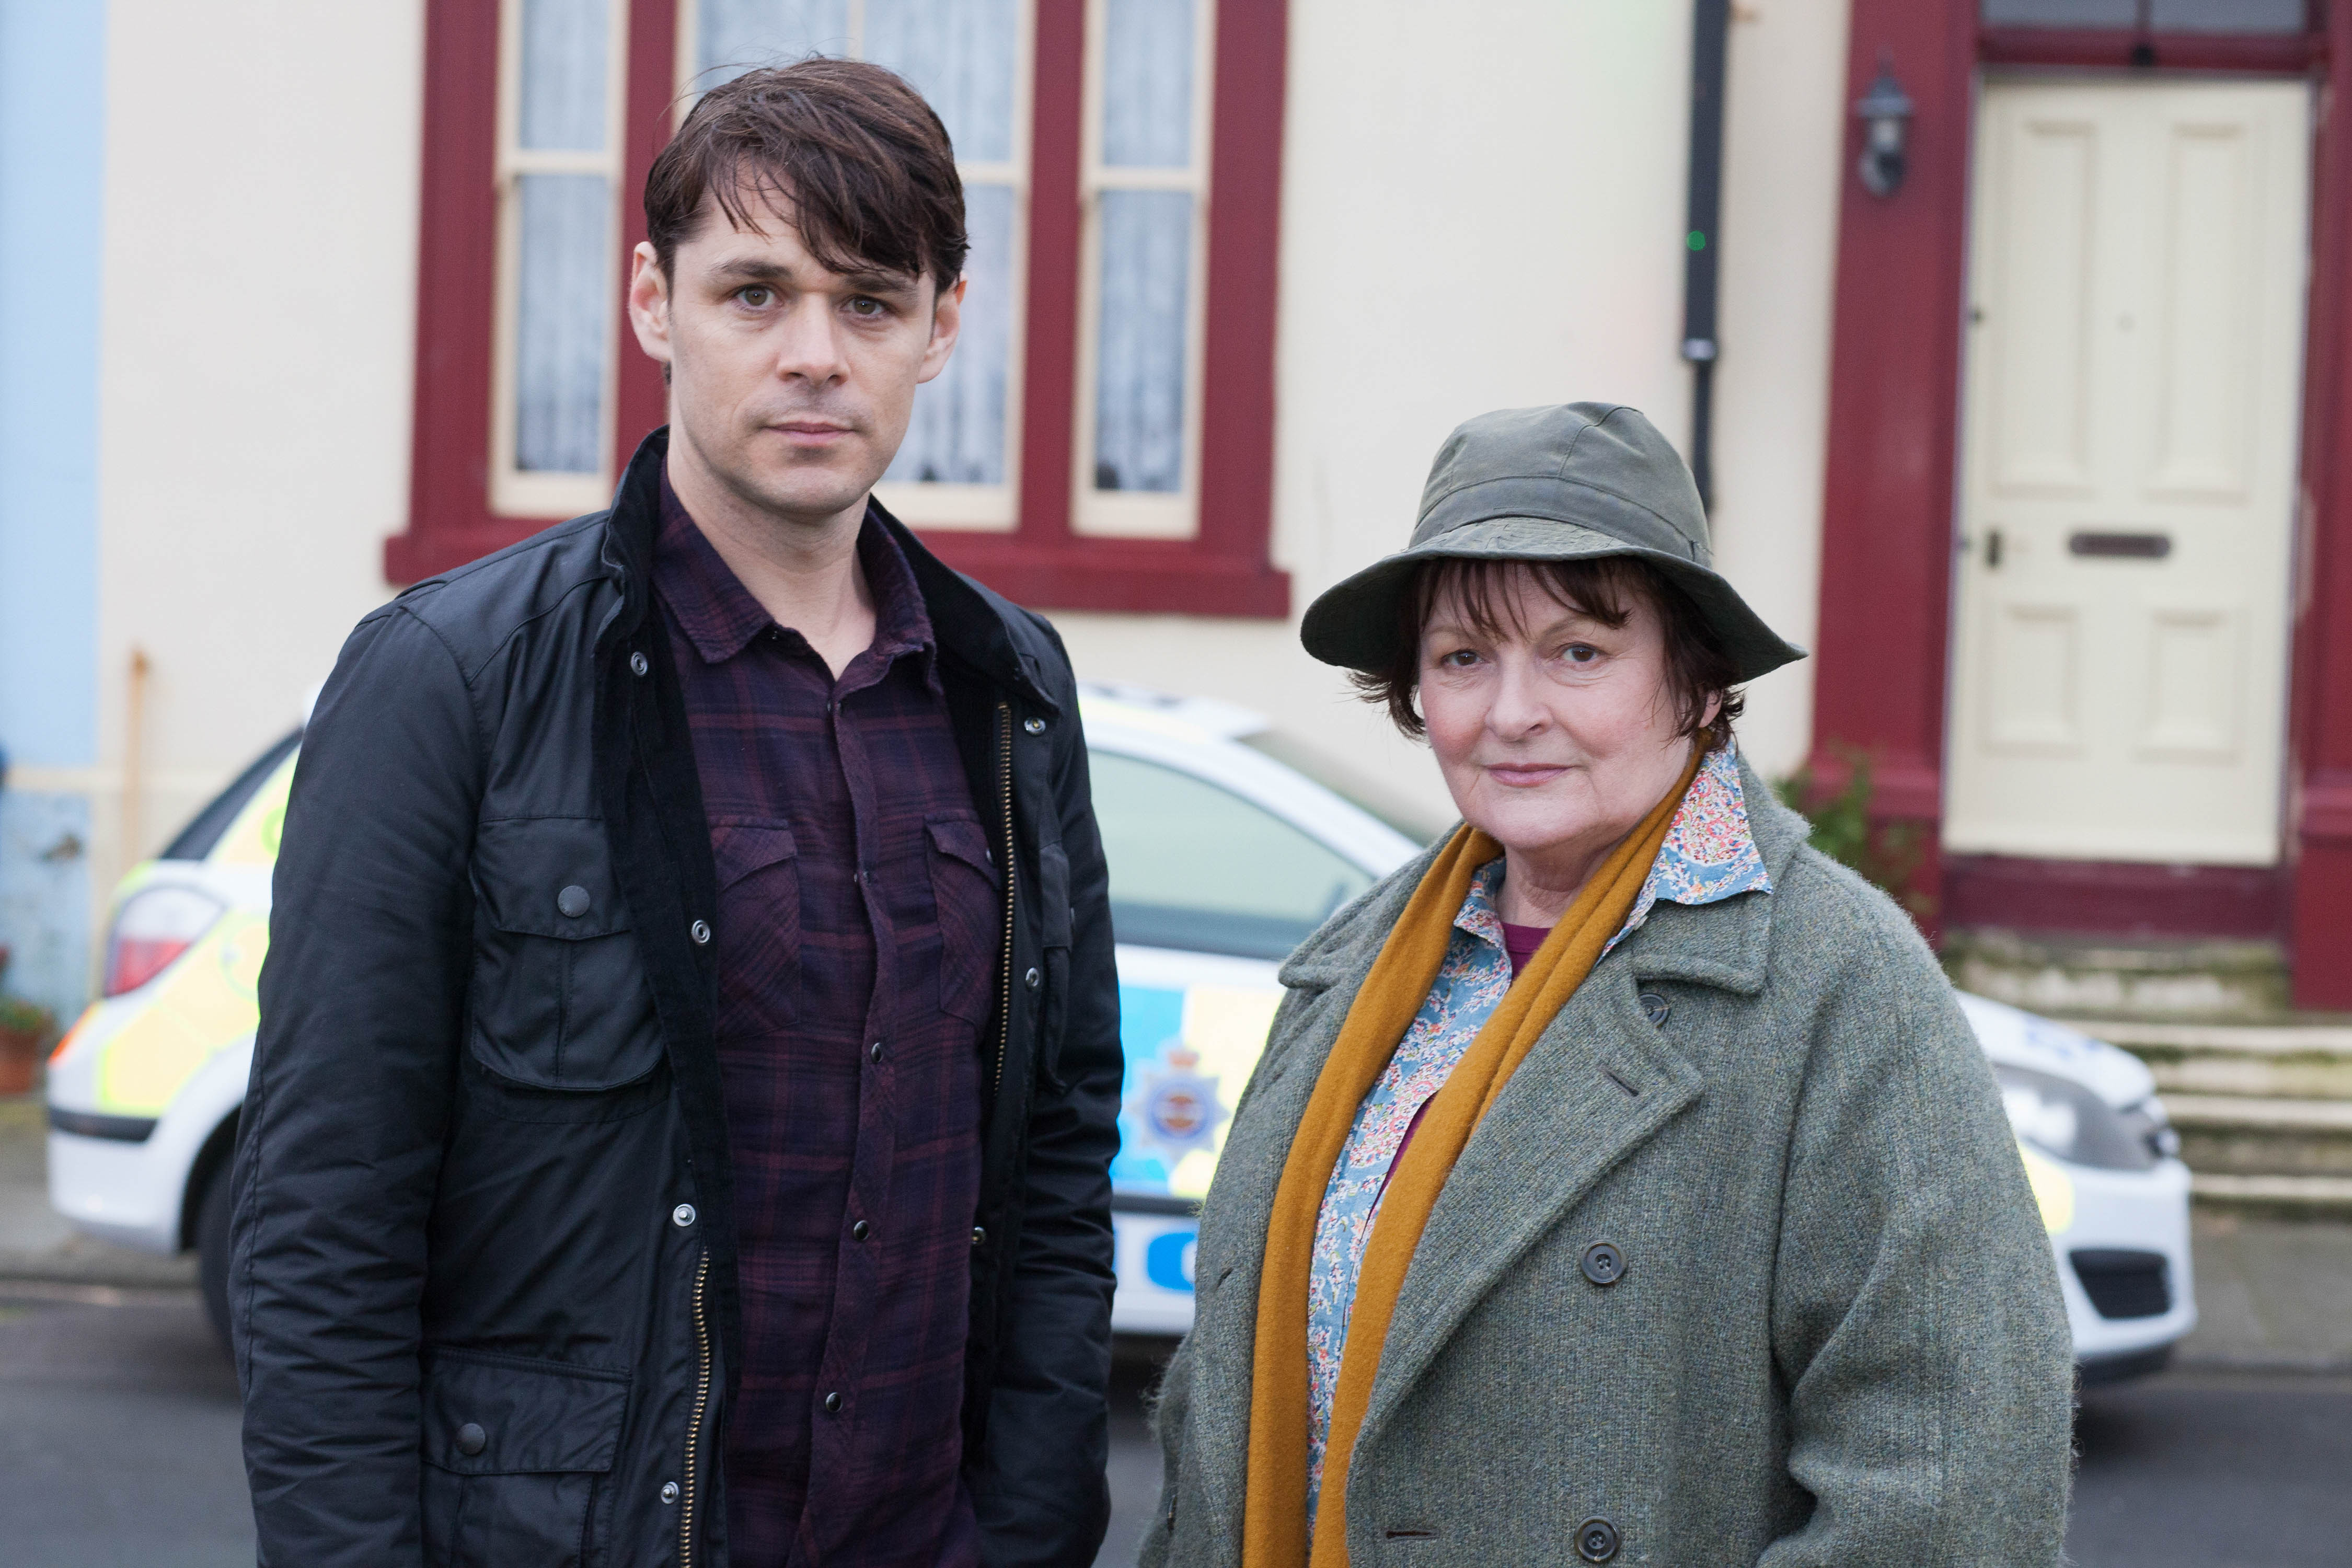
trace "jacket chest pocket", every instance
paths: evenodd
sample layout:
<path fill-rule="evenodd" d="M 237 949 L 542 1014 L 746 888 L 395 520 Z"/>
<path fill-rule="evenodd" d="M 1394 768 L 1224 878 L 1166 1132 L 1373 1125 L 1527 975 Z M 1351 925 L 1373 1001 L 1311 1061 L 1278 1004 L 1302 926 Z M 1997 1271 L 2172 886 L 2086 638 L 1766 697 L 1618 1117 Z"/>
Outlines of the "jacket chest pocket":
<path fill-rule="evenodd" d="M 615 1457 L 629 1390 L 625 1373 L 581 1371 L 559 1363 L 442 1352 L 435 1355 L 425 1378 L 422 1401 L 423 1518 L 427 1563 L 433 1568 L 571 1568 L 597 1559 L 595 1502 Z"/>
<path fill-rule="evenodd" d="M 942 948 L 938 977 L 941 1010 L 957 1017 L 984 1026 L 992 1017 L 996 994 L 996 973 L 1004 931 L 1004 916 L 1001 881 L 980 824 L 966 818 L 937 818 L 928 821 L 928 868 Z"/>
<path fill-rule="evenodd" d="M 590 818 L 536 818 L 484 822 L 478 829 L 472 875 L 477 901 L 475 963 L 469 998 L 471 1049 L 480 1064 L 505 1079 L 537 1089 L 604 1090 L 643 1079 L 660 1064 L 663 1047 L 638 948 L 622 903 L 603 821 Z"/>

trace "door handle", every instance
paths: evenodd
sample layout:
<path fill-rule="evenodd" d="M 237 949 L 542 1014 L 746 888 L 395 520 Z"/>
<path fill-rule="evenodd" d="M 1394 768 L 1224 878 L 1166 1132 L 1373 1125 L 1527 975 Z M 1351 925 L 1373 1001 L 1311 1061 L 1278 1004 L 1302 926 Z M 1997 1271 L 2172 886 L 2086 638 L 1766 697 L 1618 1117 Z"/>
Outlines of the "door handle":
<path fill-rule="evenodd" d="M 2168 556 L 2173 543 L 2168 533 L 2152 531 L 2081 531 L 2070 534 L 2068 549 L 2073 556 L 2096 558 L 2160 560 Z"/>

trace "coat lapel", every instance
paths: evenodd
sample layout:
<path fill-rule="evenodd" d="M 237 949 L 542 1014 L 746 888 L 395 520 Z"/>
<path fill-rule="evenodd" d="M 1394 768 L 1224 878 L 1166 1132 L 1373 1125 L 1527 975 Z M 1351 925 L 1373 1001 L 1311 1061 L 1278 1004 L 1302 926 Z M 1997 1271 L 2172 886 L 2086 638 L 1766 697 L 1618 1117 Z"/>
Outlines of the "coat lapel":
<path fill-rule="evenodd" d="M 1703 1080 L 1643 1016 L 1629 965 L 1605 963 L 1573 996 L 1517 1070 L 1454 1168 L 1423 1231 L 1399 1297 L 1358 1441 L 1359 1452 L 1377 1441 L 1383 1425 L 1476 1303 L 1499 1281 L 1507 1268 L 1602 1177 L 1699 1096 Z"/>

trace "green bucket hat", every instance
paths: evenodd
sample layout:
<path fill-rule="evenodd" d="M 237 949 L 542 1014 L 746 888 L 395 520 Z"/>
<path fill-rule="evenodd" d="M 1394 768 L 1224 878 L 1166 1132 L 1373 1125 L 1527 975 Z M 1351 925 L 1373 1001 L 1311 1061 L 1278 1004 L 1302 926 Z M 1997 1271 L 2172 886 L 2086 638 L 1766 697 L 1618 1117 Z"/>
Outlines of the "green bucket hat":
<path fill-rule="evenodd" d="M 1300 634 L 1307 652 L 1323 662 L 1373 672 L 1388 667 L 1394 653 L 1403 597 L 1423 563 L 1435 558 L 1555 561 L 1631 555 L 1652 563 L 1687 593 L 1722 641 L 1743 683 L 1806 655 L 1773 632 L 1712 565 L 1708 523 L 1695 482 L 1679 455 L 1643 414 L 1627 406 L 1589 402 L 1488 413 L 1464 423 L 1448 437 L 1433 464 L 1409 546 L 1337 584 L 1318 596 L 1306 613 Z"/>

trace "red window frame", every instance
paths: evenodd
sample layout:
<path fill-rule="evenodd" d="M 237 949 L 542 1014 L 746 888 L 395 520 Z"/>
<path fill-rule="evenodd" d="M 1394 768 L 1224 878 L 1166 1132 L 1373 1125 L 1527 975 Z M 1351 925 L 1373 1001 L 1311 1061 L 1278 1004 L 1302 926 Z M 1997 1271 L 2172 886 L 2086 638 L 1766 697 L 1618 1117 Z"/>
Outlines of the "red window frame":
<path fill-rule="evenodd" d="M 1071 526 L 1079 313 L 1086 0 L 1035 0 L 1033 130 L 1018 506 L 1011 532 L 926 529 L 925 540 L 942 558 L 1020 602 L 1047 608 L 1286 618 L 1290 579 L 1271 563 L 1275 393 L 1274 368 L 1286 0 L 1216 0 L 1196 536 L 1181 542 L 1079 536 Z M 521 539 L 553 520 L 496 514 L 488 504 L 498 197 L 494 181 L 499 49 L 499 0 L 428 0 L 411 500 L 406 531 L 386 541 L 384 572 L 394 584 L 415 581 Z M 622 238 L 624 253 L 645 237 L 638 192 L 667 133 L 674 94 L 678 0 L 630 0 Z M 667 416 L 659 368 L 636 351 L 623 318 L 614 413 L 618 461 Z"/>
<path fill-rule="evenodd" d="M 2300 481 L 2306 501 L 2298 530 L 2283 858 L 2276 869 L 2062 861 L 1939 853 L 1972 116 L 1976 73 L 1982 64 L 2127 72 L 2154 68 L 2307 76 L 2342 103 L 2352 51 L 2352 2 L 2326 5 L 2324 25 L 2302 35 L 2262 38 L 1979 26 L 1978 0 L 1853 0 L 1846 99 L 1857 100 L 1890 58 L 1916 103 L 1907 182 L 1890 200 L 1869 196 L 1854 174 L 1862 131 L 1849 115 L 1840 226 L 1815 685 L 1815 776 L 1842 779 L 1853 747 L 1874 759 L 1874 821 L 1917 827 L 1927 855 L 1915 884 L 1950 922 L 2172 936 L 2284 936 L 2291 946 L 2295 998 L 2301 1006 L 2352 1007 L 2352 309 L 2338 296 L 2352 257 L 2352 114 L 2325 114 L 2315 131 Z"/>

